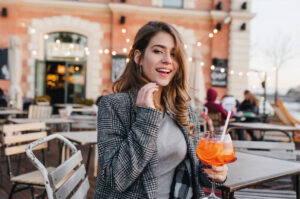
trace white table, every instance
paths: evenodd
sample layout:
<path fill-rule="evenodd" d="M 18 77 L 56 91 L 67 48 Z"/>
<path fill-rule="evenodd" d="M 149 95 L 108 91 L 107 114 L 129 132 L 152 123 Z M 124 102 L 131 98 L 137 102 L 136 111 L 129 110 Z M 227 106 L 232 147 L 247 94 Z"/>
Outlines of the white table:
<path fill-rule="evenodd" d="M 228 132 L 229 131 L 237 129 L 248 130 L 268 131 L 278 131 L 284 133 L 288 138 L 289 136 L 289 141 L 292 141 L 293 139 L 289 133 L 287 132 L 293 132 L 293 135 L 295 135 L 295 131 L 296 131 L 300 130 L 300 127 L 296 127 L 287 125 L 279 125 L 275 124 L 261 123 L 258 122 L 254 123 L 234 122 L 229 124 Z"/>
<path fill-rule="evenodd" d="M 86 107 L 86 105 L 78 104 L 66 103 L 64 104 L 54 104 L 54 107 L 64 108 L 68 107 L 79 108 Z"/>
<path fill-rule="evenodd" d="M 20 118 L 9 118 L 8 121 L 14 123 L 18 124 L 27 123 L 36 123 L 43 122 L 47 124 L 67 124 L 67 131 L 70 131 L 70 126 L 72 123 L 76 123 L 76 121 L 70 119 L 62 118 L 42 118 L 38 119 Z"/>
<path fill-rule="evenodd" d="M 0 109 L 0 115 L 13 115 L 22 114 L 26 114 L 27 112 L 28 111 L 24 111 L 15 109 Z"/>
<path fill-rule="evenodd" d="M 87 161 L 86 166 L 86 170 L 88 171 L 90 159 L 91 151 L 92 147 L 94 147 L 94 175 L 96 178 L 97 174 L 98 162 L 97 143 L 97 131 L 75 131 L 73 132 L 56 132 L 59 134 L 63 136 L 71 141 L 76 143 L 82 146 L 89 145 L 89 149 Z M 65 149 L 64 147 L 62 154 L 62 160 L 66 159 L 65 158 Z M 67 153 L 68 155 L 68 150 Z"/>

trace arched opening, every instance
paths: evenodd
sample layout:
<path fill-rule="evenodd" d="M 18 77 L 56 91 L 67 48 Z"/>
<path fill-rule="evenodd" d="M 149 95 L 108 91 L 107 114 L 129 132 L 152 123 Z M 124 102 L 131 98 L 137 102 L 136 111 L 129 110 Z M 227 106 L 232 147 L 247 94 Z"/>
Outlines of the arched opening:
<path fill-rule="evenodd" d="M 36 60 L 35 71 L 35 96 L 41 96 L 46 95 L 51 98 L 51 103 L 77 103 L 85 98 L 86 72 L 87 55 L 89 55 L 89 50 L 87 46 L 88 41 L 86 36 L 72 32 L 52 32 L 50 33 L 44 34 L 44 50 L 45 60 Z"/>

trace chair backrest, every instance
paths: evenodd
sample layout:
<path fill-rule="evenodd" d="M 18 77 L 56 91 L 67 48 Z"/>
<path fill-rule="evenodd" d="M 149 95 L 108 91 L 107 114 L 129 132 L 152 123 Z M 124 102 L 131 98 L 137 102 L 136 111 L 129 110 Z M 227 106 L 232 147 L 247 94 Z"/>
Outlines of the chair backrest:
<path fill-rule="evenodd" d="M 26 143 L 32 142 L 33 141 L 47 136 L 47 132 L 45 131 L 46 127 L 45 123 L 29 123 L 25 124 L 12 124 L 4 125 L 2 131 L 4 135 L 3 140 L 3 144 L 6 145 L 4 151 L 5 155 L 10 156 L 10 155 L 14 155 L 22 153 L 26 153 L 25 152 Z M 35 150 L 45 148 L 47 147 L 47 144 L 43 145 L 39 147 L 34 149 Z"/>
<path fill-rule="evenodd" d="M 3 138 L 2 141 L 5 147 L 4 149 L 4 153 L 7 157 L 8 161 L 8 168 L 10 177 L 14 176 L 13 175 L 10 160 L 10 156 L 25 153 L 26 144 L 35 140 L 46 137 L 47 136 L 47 132 L 45 131 L 46 127 L 45 123 L 28 123 L 26 124 L 12 124 L 4 125 L 2 130 L 3 134 Z M 38 147 L 34 148 L 34 150 L 38 150 L 47 148 L 47 143 L 43 144 Z"/>
<path fill-rule="evenodd" d="M 68 118 L 73 120 L 77 122 L 73 124 L 72 125 L 72 129 L 89 130 L 96 130 L 97 128 L 97 119 L 96 115 L 72 115 Z"/>
<path fill-rule="evenodd" d="M 281 108 L 275 105 L 273 105 L 273 109 L 276 115 L 279 119 L 284 125 L 293 125 L 289 120 L 284 113 L 284 112 L 280 109 Z"/>
<path fill-rule="evenodd" d="M 207 121 L 205 117 L 207 117 L 208 111 L 207 107 L 203 106 L 196 106 L 193 108 L 196 113 L 199 120 L 201 131 L 206 132 L 207 130 Z M 202 116 L 203 111 L 204 113 Z"/>
<path fill-rule="evenodd" d="M 210 112 L 208 114 L 209 117 L 212 121 L 214 129 L 216 129 L 220 128 L 222 124 L 221 122 L 221 118 L 222 116 L 220 112 L 216 113 Z"/>
<path fill-rule="evenodd" d="M 46 189 L 47 193 L 49 199 L 63 199 L 67 198 L 76 199 L 81 199 L 86 198 L 89 187 L 89 183 L 84 164 L 82 164 L 82 159 L 81 150 L 78 151 L 74 145 L 68 140 L 62 136 L 58 134 L 54 134 L 44 138 L 36 141 L 28 145 L 26 149 L 26 153 L 29 158 L 34 165 L 39 169 L 43 176 Z M 61 164 L 54 171 L 48 172 L 44 165 L 36 158 L 32 151 L 33 148 L 43 144 L 54 139 L 59 139 L 63 141 L 67 146 L 69 146 L 72 152 L 72 156 Z"/>
<path fill-rule="evenodd" d="M 28 118 L 31 119 L 35 119 L 50 118 L 52 113 L 52 106 L 42 105 L 30 105 L 29 107 Z"/>
<path fill-rule="evenodd" d="M 233 143 L 235 150 L 240 151 L 245 151 L 248 153 L 256 154 L 285 160 L 296 160 L 295 146 L 294 142 L 277 142 L 257 141 L 245 141 L 233 140 Z"/>
<path fill-rule="evenodd" d="M 288 119 L 290 123 L 294 125 L 296 124 L 300 124 L 300 121 L 293 117 L 289 112 L 285 106 L 283 102 L 280 98 L 278 98 L 277 105 L 283 113 L 287 119 Z"/>

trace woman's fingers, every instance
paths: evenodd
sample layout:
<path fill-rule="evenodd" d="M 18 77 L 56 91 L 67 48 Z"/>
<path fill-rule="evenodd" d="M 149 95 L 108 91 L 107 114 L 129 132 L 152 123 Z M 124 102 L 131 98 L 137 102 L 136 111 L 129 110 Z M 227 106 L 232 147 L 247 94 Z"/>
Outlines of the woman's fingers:
<path fill-rule="evenodd" d="M 159 87 L 156 83 L 155 83 L 152 82 L 147 84 L 140 89 L 138 93 L 136 104 L 138 106 L 148 107 L 155 108 L 153 101 L 153 92 L 157 91 Z"/>
<path fill-rule="evenodd" d="M 227 175 L 228 169 L 227 165 L 225 164 L 226 165 L 216 167 L 214 166 L 210 169 L 204 169 L 205 172 L 208 176 L 210 178 L 213 180 L 220 182 L 224 181 L 225 180 Z"/>

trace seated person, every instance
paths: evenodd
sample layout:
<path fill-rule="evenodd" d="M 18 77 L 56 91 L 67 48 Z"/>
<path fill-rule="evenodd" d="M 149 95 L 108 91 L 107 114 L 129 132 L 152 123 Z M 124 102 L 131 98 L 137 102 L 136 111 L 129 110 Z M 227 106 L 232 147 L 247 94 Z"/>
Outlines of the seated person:
<path fill-rule="evenodd" d="M 252 116 L 255 116 L 259 114 L 258 101 L 256 98 L 257 97 L 248 90 L 245 90 L 244 93 L 244 99 L 238 108 L 238 113 L 241 114 L 241 113 L 245 115 L 245 113 L 251 113 Z M 242 122 L 258 122 L 261 120 L 256 117 L 246 117 L 246 119 Z M 248 134 L 250 135 L 252 140 L 258 140 L 254 135 L 253 131 L 251 130 L 247 130 Z"/>
<path fill-rule="evenodd" d="M 208 108 L 208 112 L 211 113 L 221 113 L 221 124 L 224 125 L 227 115 L 227 111 L 223 108 L 222 104 L 219 104 L 215 102 L 217 98 L 217 91 L 211 88 L 207 90 L 207 102 L 204 106 Z"/>

